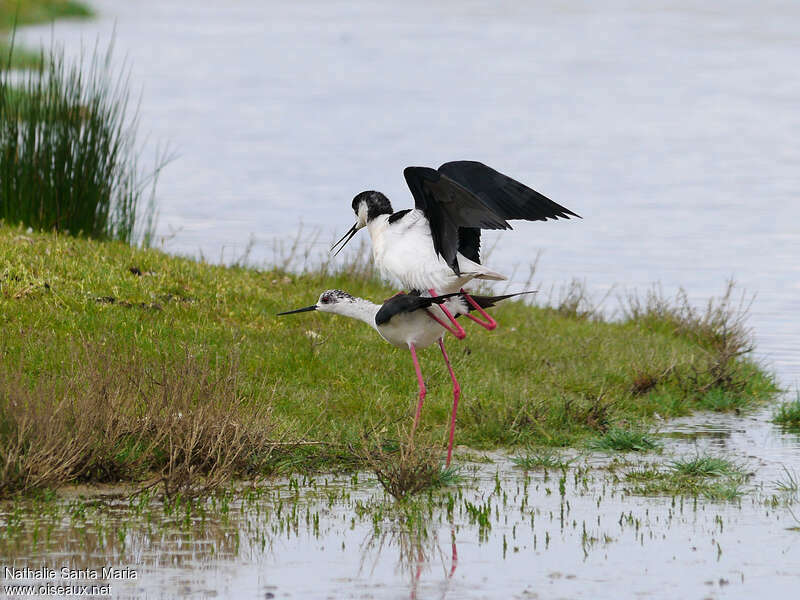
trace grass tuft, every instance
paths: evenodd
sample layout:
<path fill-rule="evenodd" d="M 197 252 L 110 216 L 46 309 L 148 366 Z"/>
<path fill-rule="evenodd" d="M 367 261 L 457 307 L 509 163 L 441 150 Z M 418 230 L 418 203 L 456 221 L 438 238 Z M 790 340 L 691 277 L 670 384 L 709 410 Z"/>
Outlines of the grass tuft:
<path fill-rule="evenodd" d="M 413 438 L 393 446 L 387 451 L 382 443 L 363 450 L 362 458 L 367 467 L 374 473 L 385 491 L 398 500 L 402 500 L 428 489 L 457 482 L 460 477 L 456 468 L 443 468 L 440 463 L 441 448 L 423 444 L 415 444 Z"/>
<path fill-rule="evenodd" d="M 754 350 L 752 331 L 745 325 L 753 298 L 742 293 L 737 296 L 735 282 L 730 280 L 721 298 L 711 298 L 703 310 L 695 307 L 684 290 L 680 290 L 674 299 L 668 299 L 657 289 L 652 290 L 642 299 L 633 294 L 622 300 L 624 321 L 652 331 L 668 331 L 688 339 L 696 344 L 697 354 L 692 363 L 681 368 L 672 363 L 661 373 L 654 373 L 650 370 L 636 375 L 632 384 L 633 393 L 648 392 L 666 379 L 672 378 L 696 395 L 705 409 L 719 411 L 738 411 L 750 402 L 748 398 L 752 385 L 746 369 L 742 369 L 743 358 Z"/>
<path fill-rule="evenodd" d="M 525 470 L 548 469 L 567 469 L 574 461 L 574 459 L 566 459 L 556 452 L 550 449 L 529 450 L 523 455 L 512 457 L 512 463 L 517 467 Z"/>
<path fill-rule="evenodd" d="M 660 447 L 656 440 L 646 432 L 637 430 L 616 428 L 612 428 L 601 436 L 589 441 L 588 446 L 591 450 L 627 452 L 646 452 L 658 449 Z"/>
<path fill-rule="evenodd" d="M 794 430 L 800 430 L 800 393 L 799 391 L 795 400 L 782 403 L 778 408 L 773 416 L 772 421 L 777 424 L 787 429 Z"/>
<path fill-rule="evenodd" d="M 742 469 L 730 461 L 724 458 L 713 456 L 702 456 L 698 455 L 692 458 L 680 459 L 673 461 L 669 464 L 669 468 L 676 473 L 688 477 L 707 477 L 736 476 L 741 475 Z"/>

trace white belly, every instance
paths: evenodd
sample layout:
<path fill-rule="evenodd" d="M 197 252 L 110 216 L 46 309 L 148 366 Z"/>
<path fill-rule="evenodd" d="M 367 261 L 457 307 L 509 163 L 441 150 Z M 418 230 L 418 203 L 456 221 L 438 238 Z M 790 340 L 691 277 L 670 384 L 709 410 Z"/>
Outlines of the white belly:
<path fill-rule="evenodd" d="M 456 292 L 468 282 L 481 273 L 476 271 L 468 272 L 463 269 L 461 275 L 456 275 L 452 269 L 435 251 L 428 222 L 421 211 L 414 210 L 396 224 L 388 225 L 387 218 L 373 220 L 370 224 L 370 234 L 372 238 L 374 260 L 384 277 L 397 279 L 404 289 L 426 292 L 432 288 L 439 294 Z M 475 264 L 458 254 L 459 266 Z"/>

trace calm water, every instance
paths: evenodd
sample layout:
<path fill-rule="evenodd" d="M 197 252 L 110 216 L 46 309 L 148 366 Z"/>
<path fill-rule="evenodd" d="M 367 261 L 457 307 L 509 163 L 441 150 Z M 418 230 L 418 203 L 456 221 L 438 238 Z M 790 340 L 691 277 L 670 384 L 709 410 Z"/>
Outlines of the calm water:
<path fill-rule="evenodd" d="M 543 250 L 535 281 L 544 289 L 581 278 L 599 298 L 610 288 L 643 291 L 657 281 L 668 295 L 683 285 L 696 301 L 720 293 L 730 276 L 756 297 L 751 314 L 761 355 L 789 389 L 800 384 L 800 148 L 799 5 L 795 2 L 727 2 L 714 8 L 703 2 L 318 2 L 291 3 L 142 0 L 135 2 L 94 1 L 102 17 L 96 21 L 27 29 L 21 37 L 28 43 L 56 38 L 71 52 L 109 37 L 114 26 L 119 57 L 129 57 L 134 86 L 142 85 L 141 122 L 152 143 L 168 143 L 179 157 L 165 169 L 159 183 L 160 231 L 166 250 L 226 261 L 239 257 L 253 237 L 252 262 L 272 261 L 275 241 L 293 239 L 299 228 L 321 231 L 319 251 L 351 225 L 350 199 L 362 189 L 381 189 L 401 208 L 412 202 L 401 172 L 409 164 L 435 165 L 458 158 L 476 158 L 507 172 L 584 216 L 583 221 L 519 224 L 515 232 L 504 234 L 488 263 L 524 282 L 528 264 Z M 154 597 L 176 593 L 234 595 L 239 584 L 258 597 L 434 597 L 519 598 L 602 597 L 637 594 L 649 597 L 747 597 L 772 590 L 780 598 L 797 589 L 800 540 L 787 510 L 771 510 L 749 496 L 741 506 L 703 504 L 664 523 L 673 509 L 668 499 L 619 498 L 597 507 L 603 488 L 600 480 L 571 504 L 578 530 L 558 524 L 559 493 L 546 494 L 544 481 L 529 502 L 543 513 L 535 549 L 529 526 L 519 551 L 502 558 L 502 541 L 513 525 L 495 524 L 485 541 L 463 516 L 454 522 L 459 562 L 451 578 L 450 524 L 435 525 L 422 550 L 395 526 L 383 546 L 367 543 L 372 522 L 350 524 L 352 504 L 330 508 L 328 534 L 277 536 L 273 552 L 238 548 L 153 572 L 148 588 Z M 756 480 L 769 487 L 784 463 L 800 470 L 797 439 L 775 431 L 766 412 L 746 421 L 700 417 L 686 425 L 719 434 L 731 444 L 718 450 L 751 457 Z M 521 478 L 502 461 L 480 471 L 475 498 L 490 495 L 498 469 L 506 486 L 519 487 Z M 131 542 L 140 554 L 120 554 L 122 562 L 145 566 L 157 543 L 140 532 Z M 644 542 L 617 521 L 627 511 L 647 523 Z M 582 521 L 596 537 L 613 539 L 584 551 Z M 214 535 L 200 535 L 197 544 L 216 544 Z M 545 529 L 553 536 L 550 548 L 541 548 Z M 380 494 L 370 486 L 357 492 L 367 498 Z M 243 516 L 232 529 L 255 527 Z M 526 518 L 516 505 L 513 521 Z M 716 533 L 718 513 L 726 525 Z"/>
<path fill-rule="evenodd" d="M 743 499 L 731 502 L 631 495 L 633 485 L 623 475 L 665 458 L 625 456 L 629 463 L 607 471 L 612 459 L 601 454 L 576 456 L 565 474 L 557 469 L 524 473 L 501 454 L 491 455 L 489 464 L 461 461 L 465 482 L 419 502 L 419 510 L 392 509 L 372 476 L 359 475 L 357 479 L 320 476 L 311 481 L 276 482 L 261 488 L 259 496 L 240 495 L 187 517 L 182 509 L 167 514 L 156 501 L 143 511 L 109 500 L 83 510 L 40 508 L 11 521 L 20 533 L 0 537 L 0 553 L 14 566 L 97 569 L 110 564 L 136 571 L 136 580 L 109 581 L 115 597 L 348 598 L 371 599 L 403 598 L 500 599 L 589 598 L 795 598 L 800 584 L 800 523 L 800 495 L 779 491 L 774 481 L 786 478 L 784 465 L 800 476 L 800 437 L 780 435 L 761 417 L 714 416 L 676 420 L 663 430 L 666 455 L 691 457 L 700 452 L 733 457 L 751 472 Z M 34 578 L 3 583 L 38 583 Z"/>

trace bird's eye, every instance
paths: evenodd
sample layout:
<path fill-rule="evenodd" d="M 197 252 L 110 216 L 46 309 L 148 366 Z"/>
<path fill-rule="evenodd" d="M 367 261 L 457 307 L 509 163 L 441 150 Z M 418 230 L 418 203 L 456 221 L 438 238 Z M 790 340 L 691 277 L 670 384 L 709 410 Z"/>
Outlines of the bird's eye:
<path fill-rule="evenodd" d="M 328 296 L 322 296 L 321 301 L 324 304 L 326 304 L 330 302 L 330 297 Z"/>

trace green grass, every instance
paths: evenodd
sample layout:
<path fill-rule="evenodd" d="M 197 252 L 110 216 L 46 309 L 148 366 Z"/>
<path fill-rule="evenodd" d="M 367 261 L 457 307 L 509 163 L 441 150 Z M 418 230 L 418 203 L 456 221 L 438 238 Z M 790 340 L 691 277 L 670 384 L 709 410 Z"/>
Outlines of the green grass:
<path fill-rule="evenodd" d="M 47 65 L 23 75 L 20 83 L 8 72 L 0 71 L 0 217 L 7 223 L 21 223 L 39 230 L 53 230 L 102 239 L 116 239 L 130 242 L 149 239 L 154 219 L 153 188 L 160 164 L 152 176 L 142 176 L 137 164 L 136 113 L 130 109 L 127 76 L 111 72 L 110 50 L 104 55 L 96 51 L 91 58 L 67 64 L 60 49 L 49 51 Z"/>
<path fill-rule="evenodd" d="M 742 471 L 741 467 L 724 458 L 713 456 L 702 456 L 698 455 L 692 458 L 680 459 L 672 462 L 669 466 L 672 471 L 679 475 L 696 478 L 701 477 L 710 477 L 731 476 L 740 474 Z"/>
<path fill-rule="evenodd" d="M 543 449 L 529 449 L 523 454 L 511 458 L 513 464 L 517 467 L 526 470 L 551 469 L 567 469 L 575 459 L 566 459 L 552 449 L 545 448 Z"/>
<path fill-rule="evenodd" d="M 15 25 L 20 26 L 45 23 L 62 18 L 87 18 L 93 16 L 92 10 L 83 3 L 72 0 L 0 0 L 0 60 L 1 70 L 6 68 L 17 69 L 38 68 L 42 63 L 42 52 L 25 49 L 15 42 L 12 52 L 10 32 Z"/>
<path fill-rule="evenodd" d="M 777 490 L 783 493 L 793 495 L 797 495 L 800 490 L 800 477 L 794 469 L 783 466 L 784 476 L 780 479 L 773 482 Z"/>
<path fill-rule="evenodd" d="M 356 263 L 337 273 L 320 270 L 299 275 L 272 270 L 216 266 L 115 242 L 103 242 L 0 225 L 0 452 L 7 456 L 12 444 L 19 459 L 7 473 L 6 492 L 68 481 L 147 480 L 153 471 L 179 486 L 191 469 L 213 469 L 213 451 L 238 452 L 226 459 L 232 474 L 356 467 L 365 438 L 390 438 L 396 424 L 409 427 L 418 390 L 409 352 L 389 346 L 363 323 L 326 314 L 308 313 L 276 318 L 276 312 L 310 305 L 324 289 L 337 288 L 380 302 L 394 291 L 365 274 Z M 670 418 L 702 408 L 702 388 L 720 384 L 747 406 L 772 398 L 777 390 L 771 375 L 743 356 L 728 363 L 728 384 L 709 374 L 708 365 L 717 359 L 704 338 L 649 321 L 608 322 L 560 314 L 555 310 L 506 301 L 494 310 L 501 327 L 491 333 L 472 326 L 465 341 L 447 340 L 451 360 L 462 387 L 455 443 L 481 450 L 513 446 L 550 447 L 579 446 L 609 430 L 602 439 L 629 436 L 630 422 L 645 430 L 655 414 Z M 419 352 L 428 390 L 417 438 L 444 447 L 452 399 L 450 378 L 436 347 Z M 175 424 L 195 423 L 209 443 L 198 449 L 188 430 L 175 433 Z M 642 371 L 664 375 L 644 394 L 632 384 Z M 35 470 L 36 462 L 46 459 L 54 471 Z M 31 417 L 20 406 L 37 411 Z"/>
<path fill-rule="evenodd" d="M 588 447 L 593 450 L 608 451 L 631 452 L 645 452 L 655 450 L 660 447 L 654 438 L 644 431 L 616 428 L 612 428 L 604 434 L 588 441 Z"/>
<path fill-rule="evenodd" d="M 800 430 L 800 392 L 795 400 L 782 403 L 778 408 L 775 413 L 772 420 L 774 423 L 778 424 L 787 429 L 794 430 Z"/>
<path fill-rule="evenodd" d="M 723 457 L 708 455 L 698 455 L 693 457 L 675 460 L 668 464 L 665 469 L 651 465 L 628 472 L 624 478 L 628 492 L 643 495 L 702 496 L 711 500 L 736 500 L 744 494 L 744 487 L 749 475 L 743 466 Z"/>

